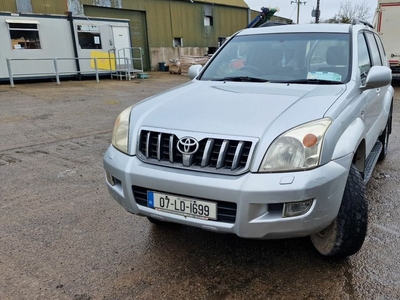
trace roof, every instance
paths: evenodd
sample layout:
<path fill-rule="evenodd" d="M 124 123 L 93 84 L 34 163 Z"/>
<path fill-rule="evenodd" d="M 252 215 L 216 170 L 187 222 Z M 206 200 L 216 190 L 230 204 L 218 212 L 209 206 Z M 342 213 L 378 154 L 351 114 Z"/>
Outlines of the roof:
<path fill-rule="evenodd" d="M 240 7 L 248 9 L 249 7 L 244 0 L 192 0 L 195 2 L 200 2 L 208 4 L 214 4 L 223 5 L 227 6 Z M 188 0 L 186 1 L 191 1 L 189 0 Z"/>
<path fill-rule="evenodd" d="M 302 33 L 306 32 L 323 33 L 348 33 L 350 28 L 351 24 L 341 24 L 319 23 L 317 24 L 313 23 L 311 24 L 290 24 L 286 26 L 261 27 L 257 28 L 245 29 L 240 32 L 239 35 L 253 34 L 274 33 Z"/>

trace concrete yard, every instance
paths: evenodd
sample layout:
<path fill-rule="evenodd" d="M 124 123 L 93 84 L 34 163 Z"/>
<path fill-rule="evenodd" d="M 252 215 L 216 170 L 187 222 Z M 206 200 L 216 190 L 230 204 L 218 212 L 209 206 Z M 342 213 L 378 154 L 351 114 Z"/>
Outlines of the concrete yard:
<path fill-rule="evenodd" d="M 369 227 L 366 240 L 360 252 L 346 260 L 333 260 L 322 257 L 313 248 L 308 238 L 264 241 L 241 239 L 232 235 L 222 235 L 182 226 L 156 227 L 146 219 L 128 213 L 107 193 L 101 159 L 110 142 L 114 121 L 122 110 L 140 100 L 164 90 L 189 81 L 188 77 L 160 72 L 149 72 L 149 78 L 126 81 L 103 79 L 98 84 L 95 80 L 51 82 L 17 83 L 13 89 L 5 82 L 0 87 L 0 299 L 69 299 L 78 300 L 103 299 L 329 299 L 400 299 L 400 117 L 400 85 L 395 86 L 394 121 L 389 152 L 386 160 L 378 165 L 368 185 L 369 213 Z"/>

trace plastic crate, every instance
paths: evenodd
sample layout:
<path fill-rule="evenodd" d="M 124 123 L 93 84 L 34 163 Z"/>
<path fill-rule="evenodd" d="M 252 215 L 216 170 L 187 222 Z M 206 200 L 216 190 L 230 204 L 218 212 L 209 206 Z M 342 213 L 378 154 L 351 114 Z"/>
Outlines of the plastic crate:
<path fill-rule="evenodd" d="M 137 78 L 143 79 L 147 79 L 149 77 L 147 73 L 138 73 L 137 76 Z"/>

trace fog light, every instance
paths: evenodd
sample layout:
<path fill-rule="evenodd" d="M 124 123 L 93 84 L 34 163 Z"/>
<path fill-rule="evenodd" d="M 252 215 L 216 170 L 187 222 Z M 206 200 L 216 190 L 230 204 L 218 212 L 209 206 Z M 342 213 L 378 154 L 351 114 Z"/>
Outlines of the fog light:
<path fill-rule="evenodd" d="M 312 206 L 314 199 L 310 199 L 303 201 L 299 202 L 285 203 L 283 209 L 282 216 L 283 218 L 288 217 L 300 216 L 308 212 Z"/>
<path fill-rule="evenodd" d="M 112 186 L 116 185 L 114 184 L 116 183 L 114 178 L 110 173 L 106 172 L 106 179 L 108 183 Z"/>

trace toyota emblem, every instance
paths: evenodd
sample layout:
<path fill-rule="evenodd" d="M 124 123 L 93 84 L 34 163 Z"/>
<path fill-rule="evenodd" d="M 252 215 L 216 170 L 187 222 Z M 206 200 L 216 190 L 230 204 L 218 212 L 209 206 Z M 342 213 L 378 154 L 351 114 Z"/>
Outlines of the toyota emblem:
<path fill-rule="evenodd" d="M 179 152 L 185 155 L 190 155 L 196 153 L 199 147 L 199 144 L 197 140 L 191 137 L 182 137 L 177 143 L 177 148 Z"/>

